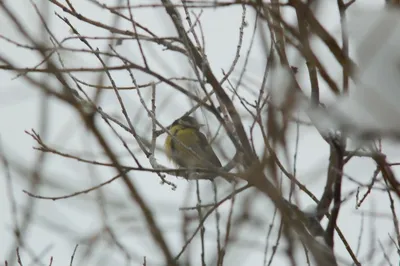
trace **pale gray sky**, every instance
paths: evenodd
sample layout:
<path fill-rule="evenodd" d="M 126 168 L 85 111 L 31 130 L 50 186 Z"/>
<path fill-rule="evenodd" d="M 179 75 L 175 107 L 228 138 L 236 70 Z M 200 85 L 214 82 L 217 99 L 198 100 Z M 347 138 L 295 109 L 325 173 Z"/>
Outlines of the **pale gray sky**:
<path fill-rule="evenodd" d="M 34 222 L 26 239 L 28 247 L 37 255 L 44 251 L 42 262 L 47 265 L 50 257 L 54 258 L 53 265 L 65 265 L 69 261 L 75 244 L 93 236 L 101 226 L 99 219 L 101 211 L 96 204 L 97 194 L 93 192 L 73 198 L 57 201 L 35 200 Z M 15 73 L 0 71 L 0 78 L 0 127 L 1 146 L 9 160 L 19 163 L 23 172 L 34 166 L 38 152 L 31 148 L 37 144 L 23 131 L 40 128 L 40 114 L 43 103 L 39 91 L 26 84 L 22 78 L 15 79 Z M 161 185 L 157 175 L 146 173 L 134 173 L 132 177 L 166 233 L 167 238 L 175 254 L 181 249 L 181 239 L 177 235 L 176 228 L 180 228 L 181 207 L 194 206 L 196 202 L 195 195 L 185 199 L 188 189 L 194 195 L 194 188 L 185 180 L 169 177 L 178 187 L 174 192 L 168 185 Z M 233 8 L 207 9 L 202 11 L 201 20 L 206 42 L 206 50 L 210 64 L 218 77 L 222 77 L 222 69 L 226 71 L 234 60 L 242 12 L 240 5 Z M 147 257 L 150 265 L 157 265 L 158 251 L 150 238 L 142 237 L 148 234 L 143 222 L 137 220 L 138 208 L 131 203 L 121 182 L 113 182 L 102 190 L 110 213 L 110 222 L 126 218 L 125 228 L 115 228 L 121 240 L 137 258 Z M 49 155 L 43 172 L 45 179 L 55 185 L 42 185 L 39 195 L 58 196 L 84 189 L 110 178 L 116 173 L 106 168 L 91 168 L 79 162 Z M 377 238 L 375 242 L 376 254 L 382 257 L 377 241 L 386 241 L 388 234 L 394 234 L 386 193 L 373 191 L 361 208 L 355 211 L 354 196 L 342 208 L 338 223 L 352 248 L 356 250 L 362 213 L 371 211 L 381 214 L 377 219 L 365 219 L 364 231 L 375 230 Z M 51 100 L 49 104 L 47 142 L 68 152 L 95 152 L 98 146 L 88 134 L 72 109 L 59 101 Z M 324 186 L 329 153 L 328 146 L 315 129 L 302 127 L 297 165 L 298 179 L 319 197 Z M 153 70 L 172 76 L 188 76 L 190 66 L 185 58 L 154 46 L 146 47 L 145 53 Z M 5 260 L 13 241 L 9 192 L 2 164 L 0 170 L 0 242 L 0 262 Z M 173 90 L 164 86 L 157 94 L 157 116 L 164 125 L 168 125 L 191 106 L 186 98 L 175 93 L 173 98 L 169 97 Z M 133 17 L 161 36 L 176 35 L 171 23 L 162 9 L 133 10 Z M 244 248 L 235 254 L 228 254 L 226 265 L 262 264 L 265 235 L 259 235 L 251 228 L 242 233 L 261 245 L 255 249 Z M 40 22 L 31 1 L 23 0 L 5 1 L 16 12 L 28 31 L 36 38 L 43 40 Z M 39 57 L 32 52 L 0 40 L 1 55 L 5 55 L 21 67 L 30 67 L 38 63 Z M 336 1 L 324 0 L 318 17 L 324 26 L 339 39 L 340 34 Z M 136 124 L 141 134 L 148 134 L 151 125 L 135 91 L 125 91 L 122 95 L 132 117 L 139 111 L 143 118 Z M 369 159 L 354 159 L 346 168 L 346 174 L 364 183 L 369 182 L 376 165 Z M 245 75 L 260 84 L 265 62 L 260 42 L 256 42 Z M 86 16 L 106 24 L 112 24 L 110 13 L 96 7 L 89 1 L 73 0 L 74 8 Z M 13 194 L 20 208 L 33 200 L 21 191 L 29 189 L 29 176 L 12 170 Z M 59 40 L 67 36 L 72 36 L 70 30 L 53 12 L 65 16 L 61 9 L 53 5 L 48 5 L 51 30 Z M 61 53 L 67 67 L 79 67 L 98 66 L 98 60 L 92 55 Z M 96 258 L 106 265 L 113 265 L 113 261 L 125 261 L 121 254 L 103 244 L 95 248 Z M 11 23 L 0 10 L 0 34 L 13 40 L 24 42 Z M 318 42 L 314 42 L 317 52 L 336 78 L 341 78 L 338 65 Z M 122 116 L 115 94 L 111 91 L 103 94 L 102 107 L 105 111 Z M 135 41 L 126 41 L 116 50 L 134 61 L 142 63 Z M 109 33 L 71 18 L 70 20 L 83 35 L 94 36 L 109 36 Z M 249 8 L 247 13 L 249 24 L 244 33 L 242 53 L 246 51 L 250 41 L 254 18 L 254 14 Z M 377 10 L 383 7 L 383 1 L 368 0 L 359 0 L 349 11 L 364 7 Z M 341 259 L 339 265 L 351 265 L 351 260 L 341 241 L 337 238 L 335 251 Z M 118 145 L 121 155 L 125 155 L 124 163 L 133 164 L 132 159 L 105 125 L 103 132 Z M 131 86 L 132 82 L 126 72 L 112 72 L 118 86 Z M 392 162 L 400 159 L 397 144 L 390 142 L 384 149 Z M 361 243 L 360 254 L 367 255 L 371 244 L 370 234 L 365 233 Z M 77 77 L 92 83 L 96 82 L 99 73 L 77 73 Z M 73 230 L 58 234 L 49 229 L 48 221 Z M 136 81 L 142 84 L 154 79 L 134 70 Z M 267 209 L 272 213 L 272 208 L 265 208 L 265 202 L 256 202 L 254 212 L 263 213 Z M 217 141 L 223 142 L 228 155 L 233 148 L 227 137 L 222 136 Z M 300 66 L 300 74 L 306 76 L 301 82 L 305 89 L 309 87 L 305 66 Z M 356 185 L 345 180 L 342 195 L 355 189 Z M 303 208 L 313 201 L 300 192 L 300 197 Z M 107 48 L 107 41 L 93 41 L 93 46 L 103 49 Z M 279 254 L 272 265 L 283 265 L 285 254 Z M 33 258 L 25 252 L 20 252 L 27 266 Z M 53 79 L 43 75 L 34 75 L 54 84 L 60 85 Z M 163 154 L 158 151 L 157 158 L 160 163 L 168 164 Z M 69 46 L 85 47 L 77 40 L 67 42 Z M 389 257 L 395 266 L 399 259 L 393 251 Z M 192 255 L 199 249 L 199 241 L 192 244 Z M 210 129 L 213 133 L 217 127 L 215 120 L 210 120 Z M 129 134 L 122 134 L 132 146 L 135 142 Z M 221 207 L 221 214 L 229 211 L 230 202 Z M 44 0 L 34 1 L 44 13 Z M 149 105 L 150 101 L 150 92 L 142 92 Z M 131 29 L 131 24 L 124 22 L 119 28 Z M 213 232 L 215 218 L 211 218 L 209 232 Z M 215 244 L 214 238 L 209 238 L 210 250 Z M 146 165 L 150 165 L 143 156 L 139 159 Z M 114 5 L 116 1 L 102 1 L 108 5 Z M 270 221 L 269 215 L 262 215 L 265 222 Z M 95 259 L 85 265 L 97 265 Z M 77 258 L 84 248 L 78 248 Z M 157 142 L 162 143 L 165 137 L 160 137 Z M 235 264 L 238 257 L 242 259 L 241 263 Z M 238 65 L 243 65 L 243 54 Z M 328 94 L 321 97 L 328 99 L 332 97 Z M 384 211 L 380 211 L 380 206 L 385 206 Z M 206 181 L 203 186 L 211 187 Z M 292 146 L 293 151 L 295 142 L 293 137 Z M 125 235 L 124 229 L 131 233 Z M 95 91 L 86 90 L 91 94 Z"/>

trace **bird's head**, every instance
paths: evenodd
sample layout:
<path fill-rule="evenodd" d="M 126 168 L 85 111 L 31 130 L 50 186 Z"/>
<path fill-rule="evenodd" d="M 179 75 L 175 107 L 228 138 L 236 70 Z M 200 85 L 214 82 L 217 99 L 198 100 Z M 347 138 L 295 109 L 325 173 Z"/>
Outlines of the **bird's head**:
<path fill-rule="evenodd" d="M 172 126 L 176 125 L 180 125 L 184 127 L 186 127 L 198 129 L 204 125 L 199 123 L 198 123 L 196 119 L 191 116 L 184 116 L 178 119 L 173 122 Z"/>

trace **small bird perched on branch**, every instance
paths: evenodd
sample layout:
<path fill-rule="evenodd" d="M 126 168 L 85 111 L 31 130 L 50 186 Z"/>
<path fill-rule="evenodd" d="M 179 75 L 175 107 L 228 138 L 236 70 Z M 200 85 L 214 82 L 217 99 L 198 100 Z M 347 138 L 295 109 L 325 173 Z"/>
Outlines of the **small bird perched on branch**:
<path fill-rule="evenodd" d="M 198 123 L 195 118 L 188 116 L 183 116 L 173 122 L 169 129 L 171 135 L 168 135 L 165 142 L 166 155 L 177 165 L 183 168 L 204 168 L 209 169 L 212 167 L 220 168 L 222 165 L 204 134 L 199 130 L 203 125 Z"/>

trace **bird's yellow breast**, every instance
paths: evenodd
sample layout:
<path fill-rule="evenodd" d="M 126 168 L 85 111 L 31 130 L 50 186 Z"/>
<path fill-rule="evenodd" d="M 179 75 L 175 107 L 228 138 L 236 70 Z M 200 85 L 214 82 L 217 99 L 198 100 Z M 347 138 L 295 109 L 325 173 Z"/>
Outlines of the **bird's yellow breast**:
<path fill-rule="evenodd" d="M 167 136 L 165 143 L 166 152 L 168 157 L 173 160 L 172 153 L 176 151 L 185 150 L 186 150 L 184 146 L 186 146 L 190 148 L 193 144 L 197 144 L 198 140 L 196 132 L 196 130 L 191 128 L 183 128 L 185 127 L 178 125 L 174 125 L 170 130 L 171 134 Z M 171 135 L 176 138 L 176 139 L 180 141 L 174 141 Z M 182 144 L 178 143 L 181 142 Z"/>
<path fill-rule="evenodd" d="M 165 148 L 168 158 L 175 162 L 177 165 L 185 167 L 196 166 L 204 165 L 199 158 L 205 157 L 200 150 L 201 147 L 199 138 L 196 129 L 184 127 L 179 125 L 175 125 L 170 129 L 170 133 L 174 136 L 175 140 L 169 135 L 167 137 L 165 143 Z"/>
<path fill-rule="evenodd" d="M 176 134 L 181 128 L 180 126 L 176 125 L 177 126 L 172 126 L 170 129 L 170 134 L 168 134 L 167 138 L 166 138 L 164 146 L 165 146 L 165 150 L 167 157 L 171 160 L 173 160 L 172 155 L 172 139 L 171 135 L 175 136 Z"/>

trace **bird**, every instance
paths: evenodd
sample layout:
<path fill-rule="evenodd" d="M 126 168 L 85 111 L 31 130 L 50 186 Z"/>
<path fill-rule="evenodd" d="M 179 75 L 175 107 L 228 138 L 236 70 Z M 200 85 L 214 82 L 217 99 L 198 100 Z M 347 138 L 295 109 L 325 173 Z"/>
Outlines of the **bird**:
<path fill-rule="evenodd" d="M 190 169 L 203 168 L 210 169 L 210 167 L 214 167 L 218 168 L 222 167 L 221 163 L 204 134 L 199 130 L 203 125 L 198 123 L 196 119 L 189 115 L 185 115 L 174 121 L 170 127 L 168 128 L 170 133 L 166 138 L 165 143 L 165 149 L 167 157 L 171 160 L 178 166 L 181 168 L 186 168 Z"/>

